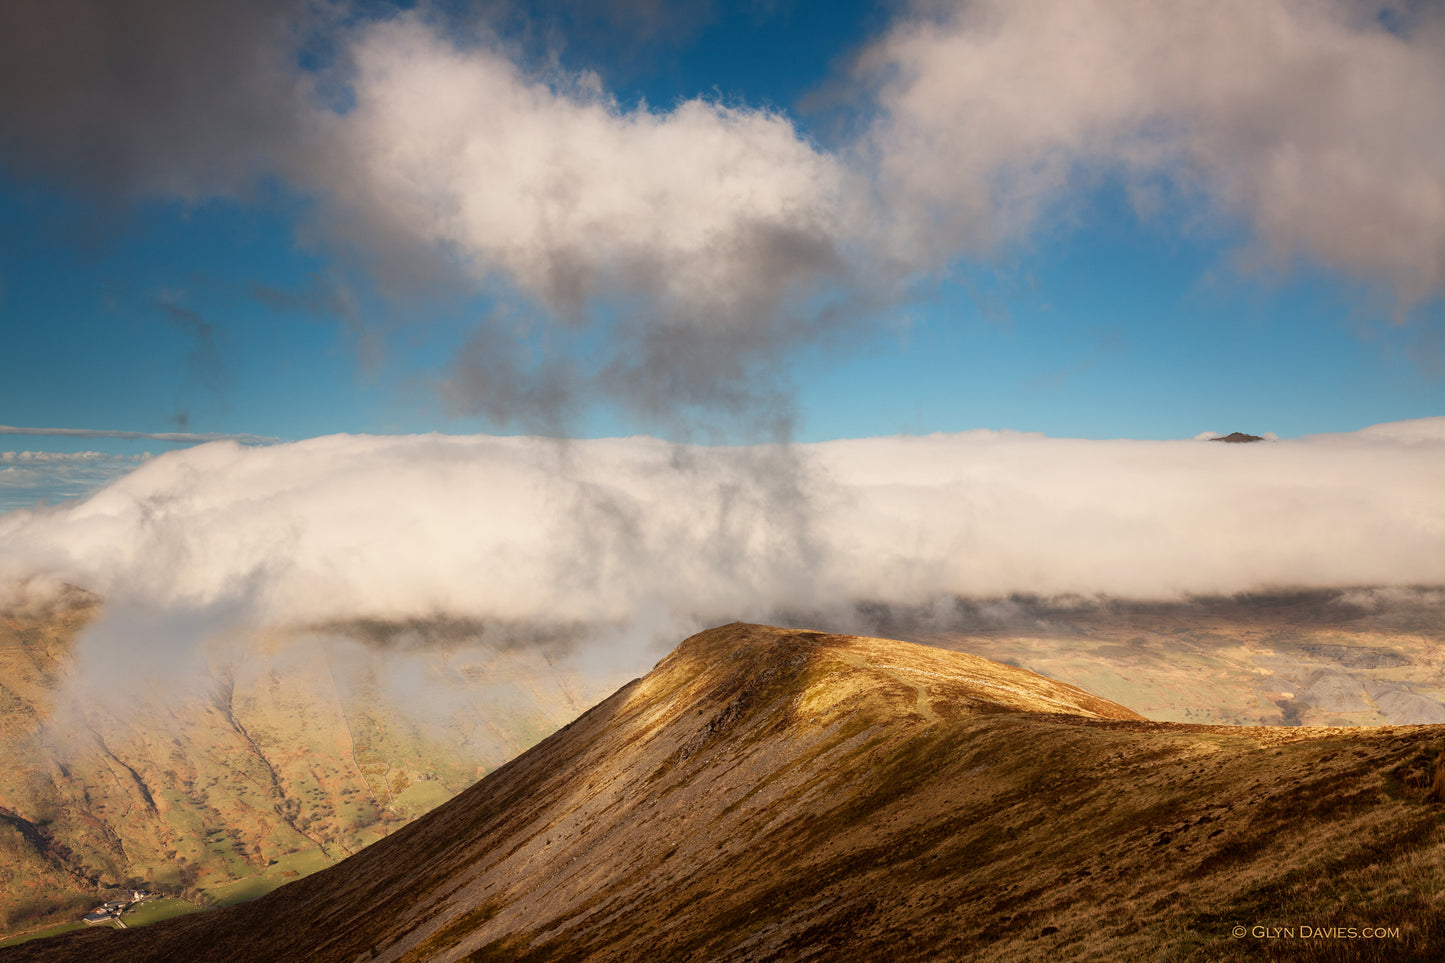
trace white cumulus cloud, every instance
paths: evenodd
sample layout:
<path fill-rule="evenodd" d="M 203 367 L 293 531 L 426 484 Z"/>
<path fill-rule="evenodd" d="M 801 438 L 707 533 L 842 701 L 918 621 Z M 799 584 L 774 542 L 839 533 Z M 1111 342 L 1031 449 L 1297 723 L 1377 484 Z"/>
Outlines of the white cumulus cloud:
<path fill-rule="evenodd" d="M 543 307 L 556 324 L 554 337 L 533 339 L 531 330 L 506 317 L 485 320 L 449 372 L 446 389 L 455 406 L 505 416 L 523 404 L 560 410 L 597 395 L 659 416 L 678 400 L 723 406 L 746 402 L 747 375 L 783 349 L 820 333 L 819 290 L 848 277 L 857 228 L 848 168 L 835 156 L 810 143 L 786 116 L 771 111 L 698 98 L 660 108 L 620 104 L 588 73 L 529 74 L 493 44 L 459 42 L 418 17 L 406 16 L 368 26 L 350 49 L 352 102 L 342 114 L 323 107 L 313 115 L 323 149 L 312 154 L 302 176 L 326 201 L 336 230 L 380 244 L 379 252 L 419 247 L 453 263 L 470 277 Z M 530 384 L 517 381 L 520 369 L 532 369 Z"/>
<path fill-rule="evenodd" d="M 787 369 L 798 351 L 869 325 L 883 331 L 915 278 L 1071 230 L 1088 230 L 1101 184 L 1122 182 L 1139 213 L 1169 234 L 1208 224 L 1228 238 L 1243 229 L 1240 263 L 1268 272 L 1303 262 L 1393 291 L 1402 316 L 1445 291 L 1445 23 L 1439 4 L 1313 0 L 916 0 L 863 47 L 850 82 L 835 84 L 843 120 L 824 144 L 783 111 L 705 97 L 660 105 L 622 102 L 586 64 L 541 63 L 469 19 L 424 3 L 409 11 L 374 5 L 273 0 L 204 13 L 179 0 L 22 0 L 0 9 L 0 160 L 19 177 L 42 175 L 127 196 L 244 199 L 273 178 L 307 201 L 298 234 L 388 292 L 433 288 L 482 294 L 465 335 L 452 338 L 430 380 L 452 410 L 556 434 L 597 403 L 623 409 L 638 424 L 666 428 L 731 419 L 781 438 L 789 428 Z M 440 312 L 397 310 L 396 326 Z"/>
<path fill-rule="evenodd" d="M 1199 198 L 1249 226 L 1259 262 L 1287 266 L 1296 256 L 1392 287 L 1407 306 L 1440 291 L 1445 275 L 1445 32 L 1437 7 L 1390 19 L 1391 6 L 1338 0 L 975 0 L 920 3 L 865 54 L 862 71 L 876 82 L 882 115 L 870 135 L 869 151 L 898 240 L 916 258 L 948 259 L 962 252 L 1026 238 L 1073 193 L 1115 173 L 1128 180 L 1141 213 L 1160 214 L 1160 188 Z"/>

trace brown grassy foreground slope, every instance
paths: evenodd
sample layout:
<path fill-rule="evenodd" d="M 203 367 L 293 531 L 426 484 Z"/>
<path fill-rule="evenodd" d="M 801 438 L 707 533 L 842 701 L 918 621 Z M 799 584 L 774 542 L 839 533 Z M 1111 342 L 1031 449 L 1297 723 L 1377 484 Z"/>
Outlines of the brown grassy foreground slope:
<path fill-rule="evenodd" d="M 1441 925 L 1442 840 L 1437 763 L 1442 735 L 1428 727 L 1375 729 L 1227 728 L 1152 722 L 1073 687 L 975 657 L 902 643 L 734 624 L 690 638 L 651 672 L 443 806 L 348 860 L 254 902 L 130 931 L 85 931 L 0 952 L 0 960 L 693 960 L 1438 959 L 1445 955 Z"/>

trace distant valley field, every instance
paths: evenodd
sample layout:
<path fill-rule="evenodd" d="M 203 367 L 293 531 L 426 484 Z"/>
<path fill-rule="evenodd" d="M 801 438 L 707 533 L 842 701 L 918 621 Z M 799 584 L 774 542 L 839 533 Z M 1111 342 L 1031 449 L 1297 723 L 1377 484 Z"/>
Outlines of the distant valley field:
<path fill-rule="evenodd" d="M 1445 722 L 1445 594 L 1423 590 L 1380 592 L 1334 590 L 1153 603 L 1116 601 L 1066 604 L 1023 598 L 981 603 L 959 602 L 948 628 L 921 629 L 896 616 L 901 637 L 1014 664 L 1068 682 L 1126 705 L 1152 720 L 1236 725 L 1357 726 L 1433 724 Z"/>

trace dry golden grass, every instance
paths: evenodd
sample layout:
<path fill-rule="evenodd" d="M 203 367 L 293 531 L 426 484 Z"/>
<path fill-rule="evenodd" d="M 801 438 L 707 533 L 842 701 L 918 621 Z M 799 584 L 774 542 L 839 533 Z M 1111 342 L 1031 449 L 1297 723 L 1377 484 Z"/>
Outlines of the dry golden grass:
<path fill-rule="evenodd" d="M 280 636 L 257 639 L 211 675 L 157 683 L 138 674 L 138 688 L 152 696 L 112 706 L 99 699 L 66 700 L 77 636 L 102 609 L 99 599 L 77 589 L 51 607 L 0 612 L 0 938 L 75 919 L 107 890 L 130 883 L 197 898 L 226 893 L 237 880 L 254 879 L 299 853 L 313 853 L 332 863 L 473 783 L 481 771 L 503 764 L 581 710 L 568 691 L 573 683 L 533 650 L 507 651 L 453 638 L 445 657 L 429 648 L 409 664 L 419 671 L 443 663 L 453 674 L 431 691 L 452 700 L 458 711 L 445 717 L 430 706 L 414 715 L 377 681 L 373 665 L 353 652 L 333 663 L 323 646 Z M 384 634 L 387 624 L 327 627 L 332 636 Z M 521 692 L 514 705 L 499 706 L 485 694 Z"/>
<path fill-rule="evenodd" d="M 111 959 L 344 960 L 1033 960 L 1445 959 L 1441 927 L 1442 809 L 1433 797 L 1442 737 L 1430 728 L 1337 729 L 1249 728 L 1155 723 L 1066 685 L 976 658 L 899 643 L 733 624 L 689 639 L 653 671 L 449 803 L 338 866 L 249 904 L 128 933 L 81 933 L 0 960 L 45 960 L 96 952 Z M 1378 926 L 1384 938 L 1357 935 Z"/>

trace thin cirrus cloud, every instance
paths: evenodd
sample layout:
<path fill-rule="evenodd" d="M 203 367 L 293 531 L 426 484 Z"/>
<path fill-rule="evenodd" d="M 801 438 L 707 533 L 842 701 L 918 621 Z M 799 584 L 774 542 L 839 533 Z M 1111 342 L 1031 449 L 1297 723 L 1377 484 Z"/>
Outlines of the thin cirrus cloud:
<path fill-rule="evenodd" d="M 104 429 L 28 427 L 0 425 L 0 435 L 86 438 L 91 439 L 152 440 L 166 442 L 193 444 L 222 440 L 228 440 L 243 444 L 265 444 L 277 442 L 279 438 L 242 433 L 145 432 L 128 430 Z"/>
<path fill-rule="evenodd" d="M 781 112 L 699 98 L 663 107 L 620 104 L 594 73 L 530 64 L 502 39 L 423 12 L 275 0 L 203 14 L 177 0 L 19 2 L 0 9 L 0 141 L 10 166 L 143 196 L 240 197 L 268 176 L 315 200 L 304 230 L 387 285 L 445 275 L 494 299 L 433 382 L 451 409 L 552 430 L 595 402 L 617 404 L 657 424 L 680 412 L 765 417 L 788 406 L 783 367 L 793 350 L 848 333 L 906 297 L 910 279 L 1032 240 L 1089 216 L 1074 200 L 1108 177 L 1122 179 L 1142 216 L 1182 226 L 1208 219 L 1244 228 L 1240 263 L 1268 271 L 1304 260 L 1390 290 L 1403 311 L 1440 294 L 1445 271 L 1445 20 L 1435 7 L 1326 0 L 1042 0 L 915 3 L 860 52 L 848 77 L 857 133 L 820 145 Z"/>

